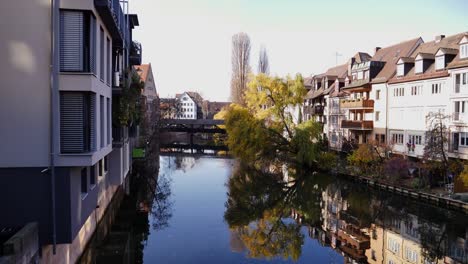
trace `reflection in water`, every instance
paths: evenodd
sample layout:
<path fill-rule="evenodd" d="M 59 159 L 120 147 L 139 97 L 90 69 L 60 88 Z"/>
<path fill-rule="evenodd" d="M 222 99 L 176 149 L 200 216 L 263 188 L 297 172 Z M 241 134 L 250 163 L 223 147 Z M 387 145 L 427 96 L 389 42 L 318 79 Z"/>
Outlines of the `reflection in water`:
<path fill-rule="evenodd" d="M 331 247 L 345 257 L 345 263 L 468 263 L 467 228 L 467 215 L 411 201 L 401 197 L 378 192 L 326 175 L 312 175 L 288 170 L 288 177 L 283 178 L 281 174 L 262 172 L 254 168 L 242 164 L 237 167 L 228 182 L 228 199 L 226 203 L 225 219 L 236 239 L 236 251 L 245 249 L 249 257 L 270 259 L 276 257 L 295 260 L 300 258 L 304 239 L 299 228 L 306 226 L 309 230 L 309 236 L 320 241 L 323 246 Z"/>
<path fill-rule="evenodd" d="M 159 159 L 158 152 L 150 152 L 146 161 L 134 163 L 130 194 L 124 197 L 117 213 L 110 213 L 108 224 L 102 226 L 83 256 L 80 263 L 264 263 L 268 262 L 327 263 L 420 263 L 468 263 L 467 226 L 467 215 L 421 203 L 396 195 L 373 190 L 333 176 L 297 171 L 287 167 L 276 168 L 272 166 L 262 170 L 228 159 L 175 155 Z"/>

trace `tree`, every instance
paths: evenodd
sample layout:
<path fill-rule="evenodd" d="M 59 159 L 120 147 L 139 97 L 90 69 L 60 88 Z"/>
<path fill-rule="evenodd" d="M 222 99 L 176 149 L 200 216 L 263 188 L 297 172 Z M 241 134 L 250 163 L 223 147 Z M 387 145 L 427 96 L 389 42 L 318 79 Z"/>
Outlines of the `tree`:
<path fill-rule="evenodd" d="M 259 56 L 258 67 L 258 71 L 259 75 L 261 73 L 267 75 L 269 75 L 269 61 L 267 51 L 265 47 L 263 46 L 261 46 Z"/>
<path fill-rule="evenodd" d="M 250 64 L 250 55 L 251 47 L 250 40 L 249 36 L 245 33 L 238 33 L 232 37 L 232 50 L 231 61 L 232 65 L 231 88 L 231 98 L 232 102 L 242 105 L 244 104 L 244 93 L 246 89 L 248 81 L 248 77 L 251 71 Z"/>
<path fill-rule="evenodd" d="M 361 144 L 357 149 L 353 151 L 351 155 L 349 155 L 347 159 L 350 164 L 357 167 L 361 172 L 365 173 L 371 171 L 373 166 L 374 166 L 381 161 L 381 158 L 375 150 L 373 145 L 369 144 Z"/>
<path fill-rule="evenodd" d="M 426 143 L 424 149 L 424 159 L 429 166 L 432 171 L 438 172 L 443 176 L 444 182 L 447 180 L 447 173 L 450 165 L 448 155 L 447 153 L 448 149 L 448 129 L 446 124 L 451 116 L 446 115 L 441 111 L 436 112 L 430 112 L 426 117 L 426 123 L 428 130 L 426 133 Z"/>

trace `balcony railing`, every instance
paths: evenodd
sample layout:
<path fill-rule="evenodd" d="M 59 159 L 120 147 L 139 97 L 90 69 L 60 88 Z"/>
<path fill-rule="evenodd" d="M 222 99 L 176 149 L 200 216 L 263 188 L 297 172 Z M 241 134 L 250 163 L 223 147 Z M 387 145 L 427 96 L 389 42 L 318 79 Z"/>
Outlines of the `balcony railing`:
<path fill-rule="evenodd" d="M 94 0 L 94 4 L 98 12 L 109 31 L 114 41 L 113 45 L 122 46 L 123 42 L 128 43 L 129 35 L 128 30 L 128 26 L 126 26 L 125 16 L 121 6 L 119 0 Z"/>
<path fill-rule="evenodd" d="M 330 110 L 330 114 L 333 115 L 343 115 L 345 114 L 345 110 L 340 108 L 341 107 L 337 106 L 335 107 L 331 107 Z"/>
<path fill-rule="evenodd" d="M 361 130 L 369 130 L 373 129 L 373 121 L 365 120 L 342 120 L 341 125 L 342 128 L 352 129 Z"/>
<path fill-rule="evenodd" d="M 361 99 L 341 99 L 340 102 L 340 108 L 373 108 L 374 106 L 374 100 L 365 99 L 359 98 Z"/>
<path fill-rule="evenodd" d="M 316 115 L 323 115 L 324 106 L 320 105 L 312 106 L 314 105 L 307 105 L 309 106 L 304 106 L 304 108 L 303 109 L 305 114 Z"/>

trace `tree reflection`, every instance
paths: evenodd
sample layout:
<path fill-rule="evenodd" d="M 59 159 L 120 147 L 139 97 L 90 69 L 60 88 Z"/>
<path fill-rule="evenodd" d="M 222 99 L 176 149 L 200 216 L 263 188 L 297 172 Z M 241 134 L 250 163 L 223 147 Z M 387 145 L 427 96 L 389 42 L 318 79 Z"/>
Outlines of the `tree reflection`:
<path fill-rule="evenodd" d="M 275 173 L 279 169 L 270 167 L 265 172 L 248 165 L 241 163 L 235 169 L 227 184 L 228 188 L 228 198 L 226 205 L 225 219 L 233 233 L 237 234 L 244 246 L 248 251 L 248 256 L 256 258 L 267 258 L 282 257 L 286 259 L 290 258 L 295 260 L 299 258 L 304 240 L 304 236 L 300 231 L 302 219 L 312 224 L 316 224 L 320 218 L 320 207 L 318 182 L 314 182 L 314 176 L 306 176 L 291 169 L 287 170 L 289 177 L 284 178 L 282 173 Z M 301 219 L 286 219 L 294 211 L 296 216 L 301 215 Z"/>

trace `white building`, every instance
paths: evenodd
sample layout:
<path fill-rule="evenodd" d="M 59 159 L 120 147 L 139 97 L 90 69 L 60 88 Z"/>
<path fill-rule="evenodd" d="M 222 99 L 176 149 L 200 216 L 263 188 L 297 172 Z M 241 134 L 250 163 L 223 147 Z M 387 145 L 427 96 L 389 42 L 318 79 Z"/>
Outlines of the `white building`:
<path fill-rule="evenodd" d="M 178 108 L 176 116 L 176 119 L 197 119 L 198 117 L 197 112 L 198 114 L 198 106 L 195 100 L 188 92 L 184 92 L 184 93 L 177 95 L 176 96 L 176 108 Z"/>
<path fill-rule="evenodd" d="M 457 97 L 454 93 L 454 82 L 447 68 L 454 61 L 463 33 L 447 37 L 438 35 L 434 41 L 421 44 L 409 57 L 403 57 L 398 60 L 396 76 L 388 81 L 388 127 L 389 141 L 393 146 L 394 152 L 401 154 L 421 158 L 424 154 L 424 147 L 426 143 L 426 132 L 429 128 L 427 117 L 431 113 L 441 112 L 445 115 L 452 115 L 452 111 L 456 112 L 463 111 L 463 104 L 456 103 Z M 453 107 L 449 103 L 453 101 Z M 448 99 L 453 95 L 453 99 Z M 456 109 L 454 104 L 458 104 Z"/>

